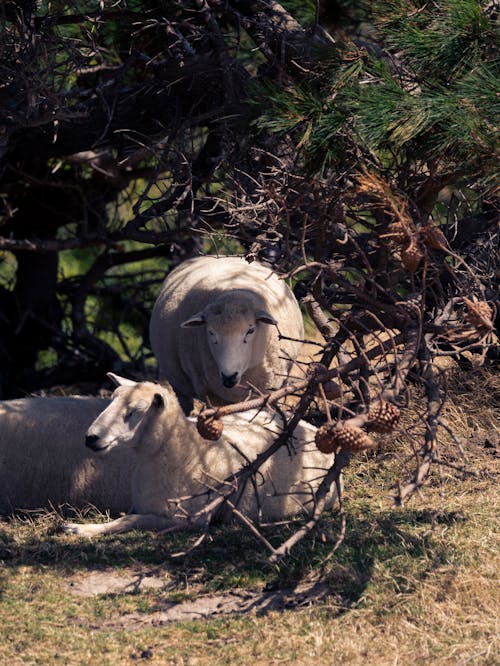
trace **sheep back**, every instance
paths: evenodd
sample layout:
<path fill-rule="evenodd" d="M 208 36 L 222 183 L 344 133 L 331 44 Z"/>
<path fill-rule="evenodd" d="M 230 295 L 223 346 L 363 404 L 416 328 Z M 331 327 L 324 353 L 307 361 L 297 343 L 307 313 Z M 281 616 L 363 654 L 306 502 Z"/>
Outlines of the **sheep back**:
<path fill-rule="evenodd" d="M 78 508 L 91 504 L 102 510 L 116 512 L 129 510 L 131 502 L 132 453 L 126 450 L 114 451 L 99 460 L 85 445 L 85 435 L 90 424 L 110 402 L 101 398 L 69 397 L 57 397 L 27 398 L 0 402 L 0 513 L 10 513 L 17 509 L 31 509 L 57 506 L 67 503 Z"/>
<path fill-rule="evenodd" d="M 281 387 L 301 347 L 301 342 L 279 339 L 278 329 L 282 335 L 302 341 L 304 334 L 303 319 L 296 299 L 288 285 L 273 274 L 270 268 L 256 262 L 248 263 L 241 257 L 218 257 L 206 256 L 187 260 L 169 274 L 163 284 L 153 310 L 150 328 L 151 345 L 159 366 L 160 377 L 168 380 L 178 394 L 203 399 L 209 394 L 218 396 L 223 402 L 236 402 L 244 399 L 247 393 L 244 389 L 221 387 L 216 364 L 210 352 L 204 326 L 187 330 L 181 328 L 182 323 L 230 290 L 242 290 L 254 299 L 257 308 L 268 311 L 278 322 L 278 327 L 266 326 L 267 343 L 265 356 L 260 364 L 246 371 L 241 383 L 248 382 L 262 390 Z"/>

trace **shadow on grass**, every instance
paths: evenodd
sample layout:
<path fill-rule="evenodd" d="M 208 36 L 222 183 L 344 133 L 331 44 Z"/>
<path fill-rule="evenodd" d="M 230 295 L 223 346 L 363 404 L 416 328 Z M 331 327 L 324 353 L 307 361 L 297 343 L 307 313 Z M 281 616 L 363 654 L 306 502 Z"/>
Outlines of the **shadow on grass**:
<path fill-rule="evenodd" d="M 373 512 L 367 507 L 357 507 L 348 514 L 345 540 L 339 549 L 324 564 L 333 545 L 328 535 L 338 535 L 339 519 L 334 513 L 326 517 L 313 537 L 299 543 L 288 557 L 278 564 L 269 565 L 264 547 L 248 531 L 236 525 L 217 527 L 204 543 L 185 557 L 173 558 L 172 554 L 187 549 L 197 538 L 194 534 L 159 535 L 138 532 L 104 537 L 94 541 L 62 535 L 60 531 L 61 518 L 53 515 L 25 520 L 15 518 L 0 523 L 0 562 L 4 568 L 14 570 L 21 566 L 44 570 L 49 567 L 64 576 L 113 568 L 140 567 L 144 570 L 168 571 L 171 580 L 185 581 L 196 580 L 209 592 L 265 585 L 267 590 L 292 588 L 311 573 L 319 572 L 342 607 L 350 607 L 361 598 L 369 584 L 376 566 L 386 566 L 389 573 L 388 579 L 398 592 L 410 592 L 415 583 L 448 560 L 448 551 L 444 542 L 435 538 L 432 529 L 435 524 L 451 525 L 466 520 L 459 513 L 447 512 L 437 515 L 428 511 L 402 510 Z M 276 546 L 288 537 L 294 527 L 290 525 L 266 529 L 266 537 Z"/>

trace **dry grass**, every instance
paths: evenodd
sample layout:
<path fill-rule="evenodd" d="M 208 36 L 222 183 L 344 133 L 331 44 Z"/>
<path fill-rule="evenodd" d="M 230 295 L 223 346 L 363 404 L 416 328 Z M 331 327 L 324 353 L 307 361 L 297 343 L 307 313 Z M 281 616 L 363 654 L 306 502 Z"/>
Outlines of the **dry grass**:
<path fill-rule="evenodd" d="M 211 541 L 184 560 L 170 557 L 193 537 L 163 537 L 133 533 L 92 542 L 60 534 L 57 513 L 0 523 L 0 662 L 12 664 L 122 664 L 143 661 L 161 664 L 315 664 L 319 662 L 358 664 L 496 664 L 499 660 L 498 643 L 498 495 L 495 484 L 498 462 L 493 446 L 484 446 L 484 437 L 469 438 L 479 431 L 492 431 L 497 424 L 498 378 L 480 370 L 466 375 L 450 374 L 448 385 L 453 398 L 446 410 L 446 418 L 465 442 L 469 468 L 478 474 L 464 479 L 449 467 L 435 473 L 427 489 L 406 508 L 392 509 L 389 497 L 390 482 L 401 472 L 406 437 L 395 443 L 382 439 L 380 453 L 362 456 L 351 467 L 346 478 L 348 529 L 343 547 L 324 565 L 323 578 L 332 593 L 320 602 L 300 605 L 285 611 L 160 624 L 154 622 L 171 603 L 198 599 L 222 590 L 290 587 L 319 569 L 338 531 L 338 519 L 325 520 L 315 540 L 303 544 L 280 566 L 267 565 L 260 545 L 239 526 L 215 532 Z M 119 591 L 119 585 L 107 593 L 88 597 L 73 595 L 71 582 L 84 579 L 94 572 L 112 569 L 118 582 L 132 571 L 140 577 L 155 575 L 162 585 Z M 446 435 L 441 441 L 442 454 L 450 460 L 462 457 L 456 446 Z M 408 429 L 421 427 L 417 414 L 406 423 Z"/>

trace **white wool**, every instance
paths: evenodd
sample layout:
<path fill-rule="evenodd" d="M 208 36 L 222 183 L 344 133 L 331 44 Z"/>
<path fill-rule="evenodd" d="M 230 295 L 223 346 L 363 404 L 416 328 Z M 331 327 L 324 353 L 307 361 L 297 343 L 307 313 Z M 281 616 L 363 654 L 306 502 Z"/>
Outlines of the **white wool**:
<path fill-rule="evenodd" d="M 128 511 L 131 505 L 131 483 L 132 453 L 126 451 L 116 452 L 105 462 L 97 459 L 85 445 L 86 430 L 99 413 L 109 405 L 109 400 L 71 396 L 65 397 L 35 397 L 0 402 L 0 511 L 5 514 L 18 509 L 46 508 L 66 503 L 76 507 L 81 507 L 91 504 L 104 511 L 109 509 L 113 512 Z"/>
<path fill-rule="evenodd" d="M 248 263 L 241 257 L 218 257 L 204 256 L 185 261 L 168 275 L 164 282 L 152 313 L 150 332 L 152 348 L 158 362 L 160 378 L 166 378 L 180 397 L 190 400 L 194 397 L 204 400 L 207 394 L 219 403 L 241 401 L 248 393 L 248 383 L 263 391 L 279 388 L 287 377 L 300 350 L 304 332 L 302 315 L 294 294 L 285 282 L 272 273 L 271 269 L 257 262 Z M 225 387 L 220 373 L 233 374 L 241 370 L 242 374 L 237 376 L 239 385 L 232 388 Z M 180 326 L 199 314 L 200 325 L 186 328 Z M 263 311 L 277 322 L 276 326 L 259 316 Z M 221 338 L 214 345 L 209 329 Z M 201 315 L 205 316 L 207 324 L 201 325 Z M 279 339 L 281 334 L 294 340 Z M 246 335 L 249 326 L 255 331 Z"/>
<path fill-rule="evenodd" d="M 105 451 L 114 452 L 126 443 L 135 450 L 136 461 L 132 484 L 133 513 L 110 523 L 97 525 L 69 524 L 68 530 L 86 536 L 124 531 L 135 528 L 150 529 L 164 529 L 174 526 L 191 526 L 185 515 L 191 519 L 217 495 L 207 493 L 208 487 L 216 485 L 239 471 L 248 461 L 252 461 L 272 444 L 281 430 L 280 418 L 265 412 L 250 411 L 225 417 L 222 437 L 216 442 L 205 441 L 198 433 L 194 421 L 185 416 L 172 390 L 150 382 L 136 383 L 114 376 L 115 381 L 124 382 L 116 391 L 112 403 L 91 425 L 87 433 L 99 455 L 106 458 Z M 332 456 L 319 452 L 314 445 L 315 428 L 301 420 L 295 430 L 289 446 L 282 446 L 261 467 L 255 478 L 255 485 L 249 480 L 244 487 L 238 485 L 238 508 L 248 516 L 256 519 L 260 511 L 264 520 L 274 520 L 302 512 L 309 512 L 313 507 L 311 490 L 317 488 L 332 461 Z M 207 516 L 192 522 L 198 527 L 206 522 Z M 335 490 L 329 496 L 328 506 L 332 505 L 336 497 Z M 226 512 L 222 519 L 227 520 L 232 513 Z M 183 498 L 181 511 L 176 501 Z"/>

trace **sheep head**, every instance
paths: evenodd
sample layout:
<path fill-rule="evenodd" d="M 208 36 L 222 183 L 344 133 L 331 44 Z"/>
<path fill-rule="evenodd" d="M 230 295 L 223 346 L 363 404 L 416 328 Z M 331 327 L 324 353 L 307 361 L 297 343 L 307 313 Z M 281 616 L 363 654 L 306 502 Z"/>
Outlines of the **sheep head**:
<path fill-rule="evenodd" d="M 170 387 L 165 387 L 152 382 L 146 382 L 138 383 L 111 373 L 107 374 L 117 387 L 113 394 L 111 403 L 92 423 L 87 432 L 85 444 L 94 451 L 100 453 L 106 452 L 117 446 L 127 445 L 136 448 L 143 448 L 148 445 L 147 429 L 151 428 L 158 416 L 167 406 L 180 408 Z"/>
<path fill-rule="evenodd" d="M 255 307 L 256 300 L 236 290 L 220 297 L 201 311 L 193 315 L 180 325 L 185 328 L 197 327 L 201 326 L 205 327 L 208 346 L 219 371 L 221 384 L 226 388 L 230 389 L 238 385 L 244 375 L 245 371 L 259 364 L 265 356 L 267 344 L 266 326 L 278 324 L 268 311 Z"/>

